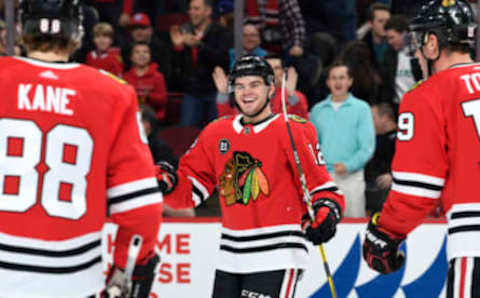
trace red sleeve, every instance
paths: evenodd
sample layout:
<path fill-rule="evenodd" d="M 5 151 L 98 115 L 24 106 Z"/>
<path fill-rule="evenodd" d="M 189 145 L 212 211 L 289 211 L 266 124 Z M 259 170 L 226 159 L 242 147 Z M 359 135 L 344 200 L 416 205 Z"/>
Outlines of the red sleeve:
<path fill-rule="evenodd" d="M 133 11 L 133 8 L 134 0 L 123 0 L 123 8 L 122 12 L 127 14 L 131 15 Z"/>
<path fill-rule="evenodd" d="M 308 189 L 313 201 L 323 198 L 327 198 L 336 201 L 341 208 L 342 214 L 345 207 L 345 202 L 344 197 L 332 179 L 326 168 L 324 160 L 320 150 L 315 129 L 312 123 L 294 116 L 293 115 L 289 121 L 294 137 L 295 146 L 299 156 L 300 164 L 304 173 Z M 289 142 L 287 150 L 291 166 L 294 167 L 295 179 L 298 184 L 298 189 L 302 189 L 300 182 L 299 172 L 295 160 L 291 144 Z"/>
<path fill-rule="evenodd" d="M 155 71 L 155 77 L 154 86 L 153 90 L 149 93 L 149 104 L 156 110 L 165 110 L 165 108 L 167 100 L 167 91 L 165 81 L 162 73 Z"/>
<path fill-rule="evenodd" d="M 214 189 L 216 184 L 216 180 L 215 173 L 209 152 L 206 148 L 206 144 L 208 137 L 209 126 L 208 125 L 194 142 L 189 150 L 180 160 L 177 172 L 178 178 L 178 184 L 174 191 L 170 194 L 165 196 L 165 204 L 173 208 L 177 209 L 194 207 L 199 205 L 210 196 Z"/>
<path fill-rule="evenodd" d="M 437 111 L 441 111 L 432 99 L 437 96 L 432 88 L 428 89 L 420 86 L 406 94 L 402 100 L 399 113 L 399 130 L 397 134 L 396 150 L 392 166 L 393 185 L 382 211 L 379 224 L 386 229 L 401 236 L 405 236 L 418 225 L 438 203 L 447 173 L 446 136 L 444 129 L 445 125 L 444 120 Z M 422 84 L 428 84 L 428 81 Z"/>
<path fill-rule="evenodd" d="M 125 266 L 129 243 L 133 233 L 143 236 L 144 242 L 138 258 L 140 262 L 144 261 L 148 256 L 153 254 L 154 245 L 162 218 L 162 197 L 155 176 L 152 158 L 147 144 L 147 140 L 140 122 L 140 115 L 137 111 L 136 96 L 131 86 L 124 85 L 115 107 L 111 107 L 118 111 L 112 121 L 112 140 L 107 172 L 107 193 L 109 212 L 114 222 L 119 226 L 115 244 L 114 263 L 119 267 Z"/>

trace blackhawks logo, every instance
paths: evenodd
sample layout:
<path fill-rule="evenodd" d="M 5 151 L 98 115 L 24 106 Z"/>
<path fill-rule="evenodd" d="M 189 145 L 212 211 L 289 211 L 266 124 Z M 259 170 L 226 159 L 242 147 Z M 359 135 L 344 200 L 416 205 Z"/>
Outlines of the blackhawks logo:
<path fill-rule="evenodd" d="M 219 191 L 220 195 L 224 197 L 227 206 L 230 206 L 236 203 L 247 205 L 251 200 L 256 201 L 261 193 L 268 197 L 269 193 L 269 184 L 267 179 L 261 168 L 263 164 L 258 160 L 253 158 L 249 153 L 235 151 L 233 156 L 225 165 L 224 171 L 219 178 L 220 186 Z"/>

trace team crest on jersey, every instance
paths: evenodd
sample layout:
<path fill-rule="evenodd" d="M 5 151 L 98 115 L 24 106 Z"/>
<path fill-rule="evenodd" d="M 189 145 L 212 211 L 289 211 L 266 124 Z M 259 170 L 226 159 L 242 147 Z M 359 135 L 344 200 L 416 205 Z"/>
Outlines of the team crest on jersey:
<path fill-rule="evenodd" d="M 290 119 L 295 122 L 303 124 L 307 122 L 307 120 L 301 117 L 294 114 L 288 116 L 289 118 Z"/>
<path fill-rule="evenodd" d="M 245 205 L 249 204 L 250 200 L 256 201 L 261 193 L 266 196 L 268 196 L 270 192 L 270 187 L 267 179 L 262 169 L 262 162 L 252 157 L 249 153 L 236 151 L 234 152 L 232 157 L 225 165 L 223 173 L 220 175 L 219 180 L 220 183 L 219 192 L 225 199 L 226 206 L 231 206 L 237 203 Z"/>
<path fill-rule="evenodd" d="M 221 139 L 218 146 L 220 154 L 224 154 L 228 152 L 230 150 L 231 146 L 230 141 L 227 139 Z"/>

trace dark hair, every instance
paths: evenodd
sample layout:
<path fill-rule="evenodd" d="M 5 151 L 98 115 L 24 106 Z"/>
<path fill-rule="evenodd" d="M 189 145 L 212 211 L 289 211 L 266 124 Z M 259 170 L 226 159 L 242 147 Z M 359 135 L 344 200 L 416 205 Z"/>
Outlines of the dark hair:
<path fill-rule="evenodd" d="M 376 3 L 371 4 L 368 9 L 368 19 L 369 21 L 373 21 L 375 16 L 375 11 L 378 10 L 382 10 L 390 12 L 390 7 L 382 3 L 374 2 Z"/>
<path fill-rule="evenodd" d="M 353 95 L 368 102 L 372 102 L 376 98 L 377 84 L 375 77 L 375 73 L 371 56 L 371 51 L 367 44 L 362 41 L 351 41 L 345 47 L 341 56 L 343 61 L 349 67 L 351 76 L 353 79 L 353 84 L 351 88 L 351 91 Z"/>
<path fill-rule="evenodd" d="M 384 28 L 386 30 L 392 29 L 396 31 L 401 33 L 402 32 L 408 31 L 409 23 L 407 17 L 403 15 L 398 14 L 396 15 L 392 15 L 385 25 Z"/>
<path fill-rule="evenodd" d="M 331 64 L 329 66 L 327 69 L 327 79 L 330 75 L 330 73 L 334 68 L 341 67 L 346 67 L 347 69 L 347 73 L 350 78 L 353 78 L 351 70 L 348 64 L 343 61 L 344 60 L 338 59 Z"/>
<path fill-rule="evenodd" d="M 391 104 L 390 104 L 386 102 L 378 102 L 373 104 L 372 103 L 372 107 L 376 107 L 379 115 L 387 115 L 389 119 L 393 120 L 391 121 L 396 121 L 396 119 L 394 109 Z"/>
<path fill-rule="evenodd" d="M 137 41 L 139 42 L 134 42 L 132 45 L 131 50 L 132 48 L 132 53 L 134 48 L 135 47 L 140 45 L 147 46 L 150 52 L 151 52 L 151 49 L 149 43 L 144 41 Z"/>
<path fill-rule="evenodd" d="M 283 62 L 282 56 L 278 54 L 273 53 L 269 53 L 271 54 L 267 54 L 264 58 L 266 59 L 264 60 L 274 59 L 278 59 Z"/>

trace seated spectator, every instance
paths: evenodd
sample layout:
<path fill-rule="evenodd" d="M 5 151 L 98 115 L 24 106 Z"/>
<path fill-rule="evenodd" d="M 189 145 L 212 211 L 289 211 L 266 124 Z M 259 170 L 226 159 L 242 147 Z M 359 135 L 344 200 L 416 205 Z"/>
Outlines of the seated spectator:
<path fill-rule="evenodd" d="M 157 70 L 162 73 L 167 84 L 168 87 L 170 83 L 170 78 L 172 71 L 172 49 L 169 44 L 161 40 L 155 35 L 149 18 L 146 14 L 140 13 L 135 13 L 130 20 L 130 38 L 133 43 L 142 42 L 148 44 L 151 50 L 151 60 L 157 64 Z M 125 66 L 124 70 L 129 70 L 131 66 L 130 60 L 132 48 L 130 45 L 122 48 L 122 55 L 125 62 Z"/>
<path fill-rule="evenodd" d="M 147 105 L 144 104 L 139 107 L 141 112 L 143 128 L 147 136 L 150 149 L 155 163 L 162 161 L 166 161 L 176 168 L 178 165 L 178 158 L 173 153 L 171 147 L 158 136 L 158 121 L 154 111 Z M 177 210 L 164 205 L 163 215 L 167 217 L 195 217 L 195 212 L 193 208 L 183 209 Z"/>
<path fill-rule="evenodd" d="M 285 84 L 285 96 L 287 109 L 287 113 L 296 115 L 308 119 L 308 104 L 305 95 L 296 89 L 298 76 L 294 67 L 289 67 L 287 71 L 287 78 Z M 229 100 L 227 76 L 220 67 L 216 67 L 212 75 L 218 91 L 217 96 L 217 108 L 220 116 L 235 115 L 239 113 L 239 112 L 233 103 Z M 276 55 L 271 55 L 266 57 L 266 59 L 274 71 L 275 92 L 270 102 L 273 113 L 283 113 L 281 98 L 282 78 L 284 71 L 281 58 Z"/>
<path fill-rule="evenodd" d="M 180 117 L 180 125 L 201 127 L 218 116 L 215 99 L 216 91 L 211 75 L 216 65 L 228 70 L 228 50 L 232 45 L 232 37 L 228 30 L 219 24 L 212 22 L 212 0 L 191 0 L 188 13 L 190 21 L 180 26 L 172 26 L 170 34 L 174 49 L 174 58 L 172 62 L 174 68 L 175 84 L 169 90 L 181 91 L 185 94 L 182 103 Z"/>
<path fill-rule="evenodd" d="M 263 57 L 267 55 L 267 51 L 260 47 L 261 41 L 260 34 L 257 28 L 252 24 L 245 24 L 243 27 L 243 33 L 242 44 L 243 50 L 240 56 L 246 55 L 248 54 Z M 232 67 L 235 61 L 235 57 L 234 48 L 229 49 L 230 64 L 230 68 Z"/>
<path fill-rule="evenodd" d="M 108 23 L 103 22 L 95 25 L 93 31 L 94 29 L 94 42 L 96 49 L 89 52 L 86 58 L 85 64 L 100 69 L 107 71 L 117 76 L 121 76 L 123 72 L 123 63 L 121 55 L 120 49 L 116 47 L 112 47 L 114 32 L 113 27 Z"/>
<path fill-rule="evenodd" d="M 393 15 L 385 25 L 387 41 L 390 46 L 386 51 L 382 71 L 383 82 L 380 95 L 382 101 L 392 102 L 398 105 L 404 93 L 408 90 L 424 77 L 417 57 L 412 56 L 407 45 L 403 43 L 409 27 L 408 20 L 404 15 Z"/>
<path fill-rule="evenodd" d="M 327 168 L 335 182 L 345 195 L 346 205 L 344 217 L 365 217 L 366 213 L 364 167 L 372 156 L 375 148 L 375 134 L 372 116 L 369 105 L 364 101 L 353 96 L 349 91 L 353 82 L 348 65 L 343 62 L 339 61 L 329 66 L 327 81 L 327 85 L 331 93 L 326 99 L 318 103 L 311 108 L 310 119 L 316 129 L 320 146 L 325 159 Z"/>
<path fill-rule="evenodd" d="M 162 73 L 158 72 L 156 63 L 151 62 L 150 49 L 147 43 L 138 42 L 133 45 L 131 57 L 132 68 L 128 72 L 124 74 L 124 79 L 135 88 L 138 98 L 140 104 L 148 104 L 155 110 L 156 116 L 159 121 L 164 121 L 166 115 L 167 95 L 167 91 L 164 79 Z"/>
<path fill-rule="evenodd" d="M 368 214 L 370 215 L 381 210 L 385 201 L 392 184 L 391 163 L 394 155 L 397 127 L 395 113 L 394 109 L 391 104 L 383 102 L 374 104 L 371 108 L 374 124 L 376 136 L 376 146 L 374 154 L 371 160 L 365 165 L 366 197 L 366 206 Z"/>

